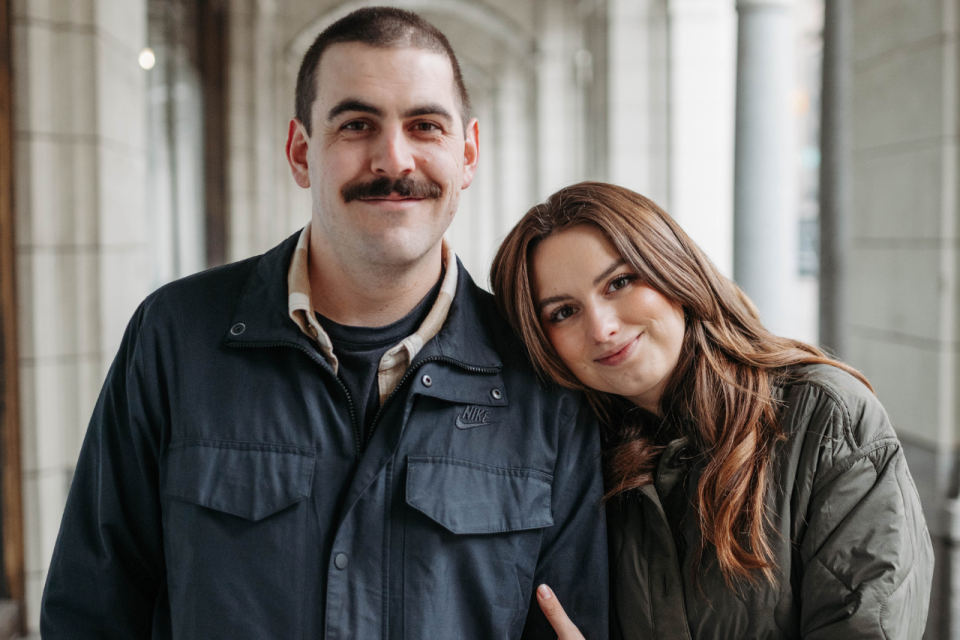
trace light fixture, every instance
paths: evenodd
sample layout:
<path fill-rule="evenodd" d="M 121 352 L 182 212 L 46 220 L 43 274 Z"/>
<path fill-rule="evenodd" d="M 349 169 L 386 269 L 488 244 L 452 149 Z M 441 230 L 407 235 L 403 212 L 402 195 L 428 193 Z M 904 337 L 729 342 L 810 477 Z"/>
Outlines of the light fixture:
<path fill-rule="evenodd" d="M 151 48 L 147 47 L 140 52 L 138 60 L 141 67 L 146 70 L 152 69 L 155 65 L 156 61 L 156 57 L 153 50 Z"/>

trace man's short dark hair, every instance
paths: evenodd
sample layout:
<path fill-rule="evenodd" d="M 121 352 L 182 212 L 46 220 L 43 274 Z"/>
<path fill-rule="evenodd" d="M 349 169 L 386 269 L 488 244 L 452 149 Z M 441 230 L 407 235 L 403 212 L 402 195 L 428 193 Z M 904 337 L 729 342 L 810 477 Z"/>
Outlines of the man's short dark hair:
<path fill-rule="evenodd" d="M 332 44 L 357 42 L 380 48 L 415 48 L 447 55 L 452 67 L 458 108 L 465 128 L 471 112 L 470 101 L 456 56 L 446 37 L 434 26 L 415 13 L 401 9 L 388 7 L 370 7 L 357 10 L 340 19 L 321 32 L 304 56 L 297 77 L 295 105 L 296 117 L 305 126 L 307 134 L 311 134 L 311 109 L 317 93 L 317 70 L 322 53 Z"/>

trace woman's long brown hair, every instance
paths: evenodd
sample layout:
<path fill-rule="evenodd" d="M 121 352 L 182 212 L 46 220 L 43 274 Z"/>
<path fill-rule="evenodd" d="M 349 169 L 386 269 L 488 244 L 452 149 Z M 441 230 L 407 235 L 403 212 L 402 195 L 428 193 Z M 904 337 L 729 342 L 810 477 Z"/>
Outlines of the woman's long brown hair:
<path fill-rule="evenodd" d="M 738 577 L 754 581 L 758 570 L 774 582 L 772 555 L 765 528 L 764 499 L 769 486 L 773 447 L 783 436 L 773 387 L 792 364 L 823 363 L 839 367 L 869 386 L 862 374 L 806 343 L 773 335 L 762 326 L 757 309 L 735 283 L 724 277 L 681 227 L 652 201 L 628 189 L 605 183 L 585 182 L 562 189 L 528 211 L 501 244 L 491 270 L 491 283 L 501 311 L 526 345 L 538 372 L 562 386 L 584 390 L 606 427 L 606 500 L 650 483 L 667 439 L 684 435 L 705 462 L 696 492 L 702 539 L 697 558 L 711 545 L 728 586 Z M 585 224 L 599 227 L 644 283 L 683 309 L 686 327 L 679 360 L 660 400 L 661 421 L 642 411 L 624 411 L 624 400 L 584 387 L 566 367 L 548 341 L 537 315 L 533 290 L 532 251 L 541 240 L 572 227 Z"/>

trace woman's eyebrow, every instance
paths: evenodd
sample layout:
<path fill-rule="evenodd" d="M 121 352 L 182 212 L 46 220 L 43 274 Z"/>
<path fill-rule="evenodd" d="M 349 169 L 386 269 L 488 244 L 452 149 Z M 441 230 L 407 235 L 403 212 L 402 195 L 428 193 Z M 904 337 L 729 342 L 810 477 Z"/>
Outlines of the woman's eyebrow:
<path fill-rule="evenodd" d="M 605 269 L 593 282 L 594 287 L 598 285 L 611 274 L 620 267 L 627 263 L 626 259 L 620 258 Z M 559 295 L 543 299 L 536 303 L 536 309 L 539 314 L 547 305 L 573 299 L 571 295 Z"/>
<path fill-rule="evenodd" d="M 596 286 L 598 285 L 605 279 L 620 267 L 627 263 L 626 259 L 621 258 L 612 264 L 593 281 L 593 285 Z"/>
<path fill-rule="evenodd" d="M 555 296 L 541 300 L 536 304 L 536 309 L 538 314 L 548 305 L 558 302 L 560 302 L 572 299 L 572 296 L 566 295 L 558 295 L 560 296 Z"/>

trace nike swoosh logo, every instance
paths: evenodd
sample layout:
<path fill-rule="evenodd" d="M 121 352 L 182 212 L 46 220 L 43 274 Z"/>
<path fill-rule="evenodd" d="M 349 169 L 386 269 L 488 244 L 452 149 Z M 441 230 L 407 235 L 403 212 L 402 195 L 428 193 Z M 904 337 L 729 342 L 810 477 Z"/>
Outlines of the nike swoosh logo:
<path fill-rule="evenodd" d="M 457 416 L 455 423 L 457 428 L 464 430 L 475 428 L 476 427 L 487 426 L 495 423 L 490 422 L 469 422 L 462 420 L 460 416 Z"/>
<path fill-rule="evenodd" d="M 463 411 L 456 419 L 455 423 L 457 428 L 464 430 L 491 424 L 495 422 L 490 420 L 490 413 L 487 409 L 477 406 L 468 406 Z"/>

